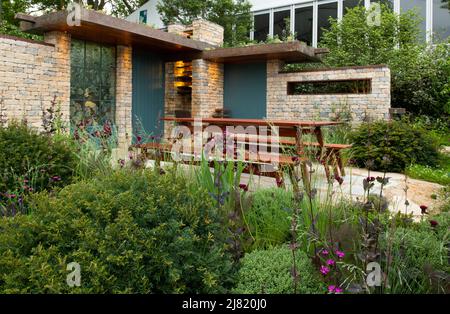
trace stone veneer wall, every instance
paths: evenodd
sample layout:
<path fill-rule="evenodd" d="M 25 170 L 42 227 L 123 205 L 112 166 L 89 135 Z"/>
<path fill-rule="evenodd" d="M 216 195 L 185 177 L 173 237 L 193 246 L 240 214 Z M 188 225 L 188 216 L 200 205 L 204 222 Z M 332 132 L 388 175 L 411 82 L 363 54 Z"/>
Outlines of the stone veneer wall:
<path fill-rule="evenodd" d="M 201 59 L 197 59 L 192 62 L 193 67 L 192 90 L 192 117 L 196 117 L 211 118 L 216 108 L 223 108 L 224 80 L 224 64 L 213 62 Z"/>
<path fill-rule="evenodd" d="M 0 109 L 8 120 L 14 119 L 21 120 L 25 118 L 30 126 L 41 129 L 43 108 L 49 107 L 55 96 L 61 108 L 65 122 L 69 125 L 70 117 L 70 35 L 62 32 L 49 32 L 44 35 L 44 42 L 28 40 L 4 35 L 0 35 Z M 131 47 L 117 46 L 116 124 L 118 128 L 119 141 L 120 147 L 127 147 L 131 143 L 132 123 L 132 53 Z"/>
<path fill-rule="evenodd" d="M 390 102 L 391 98 L 390 93 L 390 69 L 386 66 L 346 67 L 347 68 L 324 69 L 305 72 L 284 73 L 280 73 L 282 63 L 278 60 L 268 61 L 267 72 L 267 118 L 278 119 L 312 119 L 316 120 L 321 119 L 329 119 L 335 117 L 335 112 L 344 109 L 349 109 L 352 114 L 354 121 L 361 121 L 368 117 L 376 119 L 387 119 L 389 115 Z M 287 95 L 287 82 L 339 80 L 344 80 L 346 79 L 371 79 L 372 89 L 370 94 L 353 94 Z"/>
<path fill-rule="evenodd" d="M 118 129 L 119 145 L 119 149 L 123 150 L 127 150 L 132 140 L 132 48 L 127 46 L 117 46 L 116 75 L 116 125 Z"/>
<path fill-rule="evenodd" d="M 194 20 L 192 24 L 192 28 L 193 32 L 192 39 L 208 43 L 215 46 L 219 46 L 223 45 L 224 37 L 224 28 L 217 24 L 213 23 L 209 21 L 200 19 L 201 20 Z"/>
<path fill-rule="evenodd" d="M 27 40 L 4 35 L 0 35 L 0 108 L 9 120 L 14 119 L 21 120 L 25 118 L 30 126 L 41 128 L 41 118 L 43 108 L 48 108 L 56 95 L 56 101 L 60 104 L 64 119 L 68 122 L 70 110 L 70 35 L 59 32 L 51 32 L 46 34 L 43 42 Z"/>

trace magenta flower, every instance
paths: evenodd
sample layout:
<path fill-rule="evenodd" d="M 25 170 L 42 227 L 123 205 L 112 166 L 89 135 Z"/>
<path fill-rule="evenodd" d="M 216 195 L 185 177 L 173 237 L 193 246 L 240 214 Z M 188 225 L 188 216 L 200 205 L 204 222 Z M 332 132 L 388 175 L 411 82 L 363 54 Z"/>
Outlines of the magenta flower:
<path fill-rule="evenodd" d="M 328 287 L 328 292 L 331 293 L 335 292 L 336 286 L 335 285 L 331 285 L 329 286 Z"/>
<path fill-rule="evenodd" d="M 342 259 L 345 255 L 345 253 L 339 250 L 335 250 L 337 251 L 335 252 L 339 259 Z"/>
<path fill-rule="evenodd" d="M 327 255 L 329 254 L 328 250 L 324 249 L 321 251 L 321 254 L 326 256 Z"/>
<path fill-rule="evenodd" d="M 327 275 L 330 271 L 329 267 L 321 265 L 323 266 L 320 267 L 320 271 L 323 275 Z"/>
<path fill-rule="evenodd" d="M 329 259 L 326 261 L 327 265 L 331 266 L 335 265 L 335 261 L 333 259 Z"/>
<path fill-rule="evenodd" d="M 339 287 L 336 287 L 334 290 L 335 293 L 338 294 L 343 293 L 343 289 Z"/>

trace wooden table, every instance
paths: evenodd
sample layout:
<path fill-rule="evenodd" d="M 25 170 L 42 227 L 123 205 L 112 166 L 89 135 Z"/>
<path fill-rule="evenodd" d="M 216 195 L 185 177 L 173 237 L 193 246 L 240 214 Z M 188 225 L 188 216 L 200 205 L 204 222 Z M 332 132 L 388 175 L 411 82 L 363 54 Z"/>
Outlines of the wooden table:
<path fill-rule="evenodd" d="M 305 134 L 312 134 L 316 137 L 319 148 L 322 152 L 325 146 L 322 130 L 322 127 L 334 126 L 342 124 L 341 122 L 329 121 L 299 121 L 277 120 L 242 119 L 220 118 L 184 118 L 167 117 L 160 119 L 165 121 L 191 125 L 196 122 L 200 122 L 204 125 L 215 125 L 219 127 L 224 131 L 228 125 L 233 127 L 240 126 L 246 127 L 251 126 L 266 126 L 269 130 L 273 126 L 278 128 L 276 136 L 285 137 L 295 137 L 296 156 L 304 156 L 304 148 L 305 144 L 302 135 Z M 306 189 L 310 189 L 310 182 L 306 162 L 301 162 L 300 165 L 302 173 L 302 178 Z"/>

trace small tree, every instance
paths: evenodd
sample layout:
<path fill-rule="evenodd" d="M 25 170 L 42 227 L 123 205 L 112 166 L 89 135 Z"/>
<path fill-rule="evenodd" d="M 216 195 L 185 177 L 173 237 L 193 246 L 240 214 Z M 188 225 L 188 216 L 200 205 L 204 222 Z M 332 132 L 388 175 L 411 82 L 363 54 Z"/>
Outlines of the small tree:
<path fill-rule="evenodd" d="M 251 5 L 247 0 L 163 0 L 158 3 L 157 8 L 159 13 L 162 17 L 162 21 L 167 25 L 177 23 L 185 25 L 191 24 L 193 20 L 201 18 L 211 21 L 224 27 L 224 41 L 226 46 L 232 46 L 249 40 L 249 33 L 252 26 L 252 20 L 250 11 Z"/>
<path fill-rule="evenodd" d="M 372 12 L 361 6 L 348 10 L 340 22 L 332 18 L 330 30 L 325 30 L 319 45 L 330 50 L 324 61 L 329 66 L 347 66 L 356 65 L 387 64 L 391 70 L 391 94 L 393 107 L 403 107 L 414 114 L 426 114 L 437 117 L 450 112 L 447 104 L 449 95 L 444 92 L 445 84 L 450 81 L 446 67 L 446 62 L 450 55 L 450 49 L 445 43 L 430 47 L 423 42 L 419 25 L 421 21 L 416 12 L 411 10 L 399 15 L 393 12 L 388 6 L 381 4 L 381 14 L 380 25 L 373 25 L 367 22 Z"/>

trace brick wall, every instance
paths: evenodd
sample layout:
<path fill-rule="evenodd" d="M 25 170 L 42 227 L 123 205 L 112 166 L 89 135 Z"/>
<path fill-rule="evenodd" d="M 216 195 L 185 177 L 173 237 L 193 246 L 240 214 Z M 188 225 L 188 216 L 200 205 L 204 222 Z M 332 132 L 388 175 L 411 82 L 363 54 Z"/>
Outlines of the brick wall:
<path fill-rule="evenodd" d="M 59 32 L 46 33 L 45 42 L 25 40 L 4 35 L 0 35 L 0 100 L 3 104 L 3 110 L 8 119 L 26 119 L 31 126 L 41 128 L 42 109 L 48 107 L 55 96 L 62 109 L 64 119 L 69 122 L 70 90 L 70 36 Z"/>
<path fill-rule="evenodd" d="M 284 73 L 280 73 L 282 63 L 277 60 L 272 60 L 268 62 L 267 72 L 267 117 L 275 119 L 304 119 L 325 120 L 335 117 L 336 111 L 345 110 L 349 110 L 352 114 L 354 121 L 362 121 L 367 116 L 374 119 L 387 119 L 389 114 L 390 102 L 390 71 L 388 67 L 384 66 L 351 67 L 326 70 L 317 70 L 306 72 Z M 348 79 L 371 79 L 371 93 L 367 94 L 347 94 L 313 95 L 288 95 L 287 90 L 287 82 L 294 82 L 318 81 L 335 80 L 345 80 Z"/>
<path fill-rule="evenodd" d="M 212 117 L 216 108 L 223 108 L 224 76 L 224 68 L 223 64 L 204 60 L 202 59 L 193 60 L 192 100 L 192 117 Z"/>
<path fill-rule="evenodd" d="M 119 149 L 126 150 L 132 142 L 132 48 L 130 47 L 117 45 L 116 78 L 116 124 L 118 129 L 119 145 Z"/>

